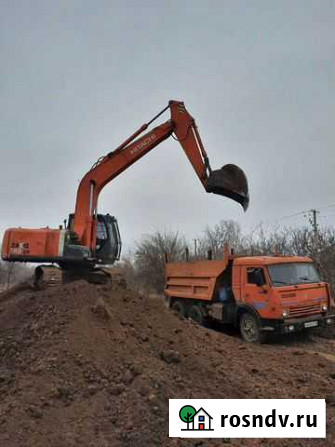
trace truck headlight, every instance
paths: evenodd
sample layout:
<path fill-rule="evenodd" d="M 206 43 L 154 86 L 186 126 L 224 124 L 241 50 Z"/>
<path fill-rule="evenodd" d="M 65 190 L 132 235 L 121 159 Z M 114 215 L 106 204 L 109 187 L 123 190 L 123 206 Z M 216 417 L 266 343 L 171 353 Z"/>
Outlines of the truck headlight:
<path fill-rule="evenodd" d="M 328 308 L 327 305 L 322 305 L 321 308 L 322 311 L 325 312 L 329 309 Z"/>
<path fill-rule="evenodd" d="M 284 310 L 282 313 L 283 318 L 286 318 L 288 316 L 288 312 Z"/>

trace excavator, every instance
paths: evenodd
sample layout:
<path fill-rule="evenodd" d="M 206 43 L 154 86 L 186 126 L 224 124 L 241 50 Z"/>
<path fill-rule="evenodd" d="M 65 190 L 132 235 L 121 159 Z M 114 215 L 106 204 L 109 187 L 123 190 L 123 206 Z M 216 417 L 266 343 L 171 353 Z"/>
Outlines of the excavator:
<path fill-rule="evenodd" d="M 194 119 L 187 111 L 183 102 L 171 100 L 165 108 L 147 123 L 142 126 L 113 151 L 99 158 L 82 179 L 78 187 L 74 214 L 70 214 L 65 226 L 57 229 L 45 228 L 36 229 L 18 228 L 10 228 L 5 231 L 2 246 L 2 260 L 12 262 L 49 263 L 49 265 L 40 265 L 35 268 L 34 282 L 36 286 L 47 283 L 65 282 L 80 278 L 92 282 L 102 283 L 110 280 L 110 272 L 102 267 L 112 265 L 120 258 L 121 248 L 121 238 L 116 218 L 108 214 L 98 214 L 98 200 L 101 190 L 110 182 L 169 137 L 174 137 L 181 145 L 195 172 L 206 191 L 229 198 L 239 203 L 246 212 L 249 202 L 248 183 L 244 172 L 237 165 L 229 164 L 217 170 L 212 170 Z M 169 109 L 170 119 L 142 135 L 154 121 Z"/>

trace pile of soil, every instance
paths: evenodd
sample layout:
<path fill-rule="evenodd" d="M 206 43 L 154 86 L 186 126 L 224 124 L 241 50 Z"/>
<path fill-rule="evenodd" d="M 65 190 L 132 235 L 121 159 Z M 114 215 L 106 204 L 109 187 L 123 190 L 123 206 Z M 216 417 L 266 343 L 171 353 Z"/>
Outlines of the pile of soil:
<path fill-rule="evenodd" d="M 228 445 L 235 446 L 330 446 L 335 444 L 335 398 L 334 339 L 316 338 L 308 342 L 299 341 L 261 345 L 250 345 L 243 342 L 238 337 L 197 326 L 191 321 L 178 319 L 164 304 L 162 300 L 144 297 L 114 286 L 95 286 L 80 281 L 44 291 L 21 290 L 0 300 L 0 446 L 66 447 L 77 446 L 111 447 L 188 446 L 195 445 L 199 447 Z M 255 439 L 195 440 L 169 439 L 168 434 L 168 398 L 327 398 L 328 440 L 259 440 Z"/>

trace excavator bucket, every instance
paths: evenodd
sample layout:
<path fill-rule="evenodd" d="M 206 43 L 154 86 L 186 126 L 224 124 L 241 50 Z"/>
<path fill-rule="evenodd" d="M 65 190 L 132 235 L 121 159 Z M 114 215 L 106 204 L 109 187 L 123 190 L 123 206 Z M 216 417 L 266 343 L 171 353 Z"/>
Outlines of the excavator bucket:
<path fill-rule="evenodd" d="M 248 182 L 245 173 L 238 166 L 231 164 L 227 164 L 220 169 L 212 171 L 209 176 L 205 191 L 227 197 L 241 204 L 245 212 L 247 210 L 249 203 Z"/>

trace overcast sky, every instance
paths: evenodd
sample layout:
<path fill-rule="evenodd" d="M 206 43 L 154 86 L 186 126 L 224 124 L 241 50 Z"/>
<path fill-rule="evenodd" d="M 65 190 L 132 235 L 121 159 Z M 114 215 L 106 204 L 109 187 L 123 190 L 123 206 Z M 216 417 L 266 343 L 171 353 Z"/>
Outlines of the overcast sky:
<path fill-rule="evenodd" d="M 170 99 L 182 99 L 196 120 L 213 168 L 218 168 L 227 163 L 234 163 L 242 167 L 248 176 L 251 200 L 247 213 L 236 203 L 228 199 L 205 193 L 178 143 L 172 139 L 164 142 L 106 187 L 100 197 L 99 211 L 117 216 L 126 250 L 143 234 L 159 229 L 178 230 L 190 238 L 198 236 L 207 224 L 212 225 L 223 219 L 235 219 L 246 231 L 260 222 L 294 224 L 306 221 L 303 215 L 285 219 L 281 218 L 301 211 L 335 204 L 335 128 L 334 124 L 335 104 L 334 82 L 335 68 L 335 2 L 331 0 L 282 1 L 268 0 L 119 1 L 85 0 L 0 0 L 1 97 L 0 110 L 1 159 L 0 198 L 1 202 L 0 233 L 8 226 L 56 226 L 73 211 L 78 183 L 97 158 L 116 147 L 136 129 L 162 109 Z M 335 207 L 321 209 L 320 223 L 335 223 Z"/>

